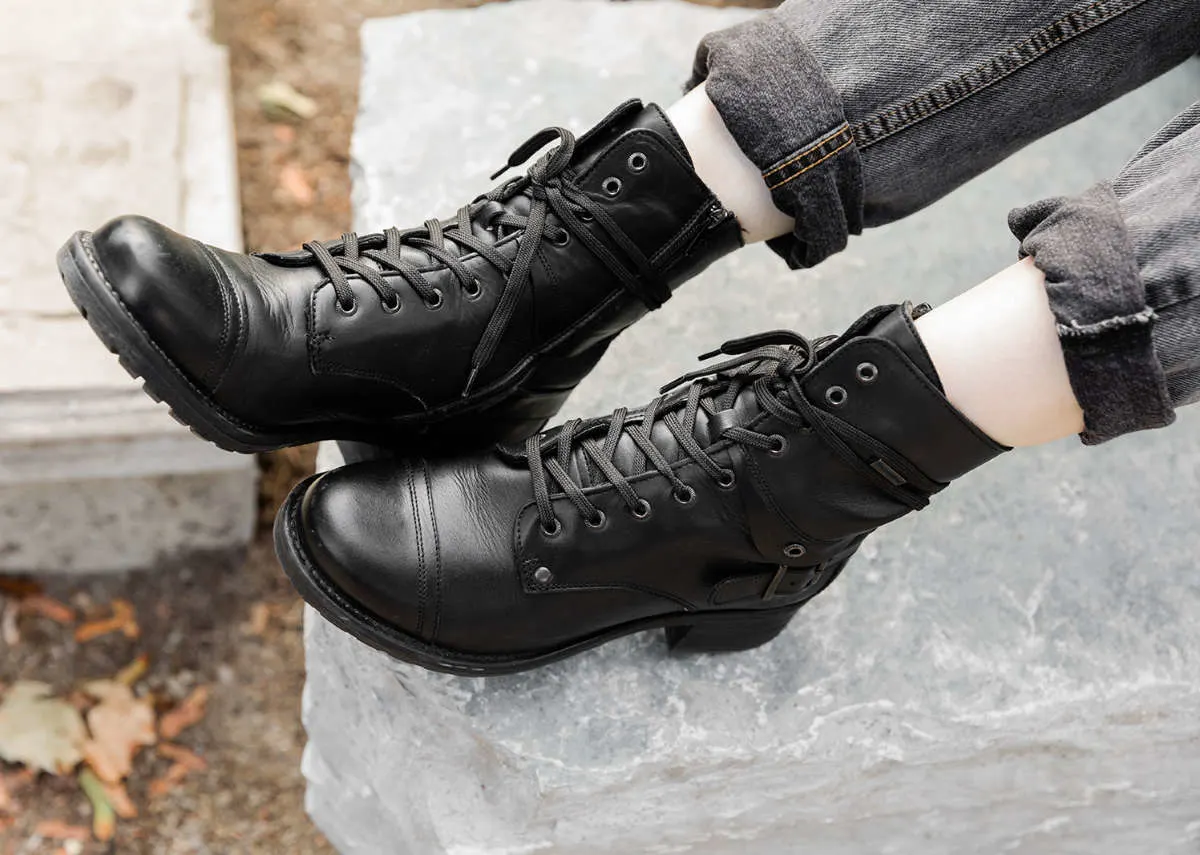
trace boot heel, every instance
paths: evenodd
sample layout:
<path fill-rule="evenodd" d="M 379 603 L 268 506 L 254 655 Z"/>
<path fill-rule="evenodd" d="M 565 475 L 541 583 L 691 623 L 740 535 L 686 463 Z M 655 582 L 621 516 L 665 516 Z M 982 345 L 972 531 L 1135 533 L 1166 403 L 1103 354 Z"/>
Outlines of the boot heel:
<path fill-rule="evenodd" d="M 771 641 L 783 631 L 800 606 L 726 615 L 718 613 L 700 616 L 695 624 L 666 627 L 664 631 L 669 649 L 673 654 L 719 652 L 732 652 L 752 649 Z"/>

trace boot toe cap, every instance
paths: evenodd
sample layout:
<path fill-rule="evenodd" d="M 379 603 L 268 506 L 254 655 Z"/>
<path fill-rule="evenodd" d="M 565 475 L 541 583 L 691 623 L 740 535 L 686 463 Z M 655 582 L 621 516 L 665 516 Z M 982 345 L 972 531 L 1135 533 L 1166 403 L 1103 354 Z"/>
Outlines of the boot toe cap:
<path fill-rule="evenodd" d="M 233 299 L 203 245 L 143 216 L 123 216 L 107 223 L 90 236 L 95 264 L 126 310 L 162 351 L 194 380 L 204 384 L 221 361 L 228 342 L 232 340 Z"/>
<path fill-rule="evenodd" d="M 385 622 L 411 635 L 425 636 L 431 622 L 427 607 L 430 570 L 436 558 L 433 544 L 424 544 L 410 503 L 393 500 L 408 493 L 397 471 L 362 463 L 325 473 L 309 485 L 300 504 L 298 529 L 307 556 L 329 583 L 359 606 Z"/>

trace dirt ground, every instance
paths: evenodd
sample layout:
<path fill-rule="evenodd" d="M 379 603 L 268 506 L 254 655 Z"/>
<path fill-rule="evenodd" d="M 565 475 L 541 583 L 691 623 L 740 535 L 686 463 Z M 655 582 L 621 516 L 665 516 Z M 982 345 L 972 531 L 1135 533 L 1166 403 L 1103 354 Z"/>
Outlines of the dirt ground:
<path fill-rule="evenodd" d="M 36 833 L 47 821 L 88 827 L 91 811 L 74 778 L 43 775 L 32 781 L 0 763 L 0 855 L 183 855 L 215 853 L 237 855 L 324 855 L 333 851 L 304 813 L 300 761 L 304 740 L 299 707 L 304 674 L 300 602 L 276 566 L 267 535 L 275 507 L 293 483 L 312 470 L 314 449 L 304 447 L 263 458 L 262 533 L 247 555 L 198 557 L 178 571 L 140 573 L 81 581 L 58 578 L 32 580 L 46 595 L 73 606 L 81 616 L 108 613 L 114 600 L 127 599 L 134 607 L 141 634 L 135 640 L 116 632 L 88 642 L 76 642 L 73 627 L 29 613 L 0 631 L 0 689 L 16 680 L 39 680 L 64 693 L 88 679 L 110 677 L 143 653 L 150 664 L 136 689 L 165 704 L 177 702 L 198 686 L 212 687 L 205 717 L 175 740 L 204 758 L 208 769 L 190 774 L 159 797 L 150 797 L 150 783 L 171 765 L 152 748 L 140 751 L 126 785 L 140 815 L 119 821 L 111 844 L 56 839 Z M 217 39 L 230 46 L 245 244 L 251 250 L 294 248 L 306 240 L 333 237 L 350 228 L 349 145 L 356 105 L 359 69 L 358 32 L 363 19 L 429 8 L 478 6 L 477 0 L 214 0 Z M 283 81 L 316 102 L 316 115 L 299 122 L 268 121 L 258 98 L 260 85 Z M 0 617 L 4 615 L 6 583 L 11 611 L 13 580 L 0 580 Z M 773 5 L 770 0 L 748 0 L 747 5 Z"/>

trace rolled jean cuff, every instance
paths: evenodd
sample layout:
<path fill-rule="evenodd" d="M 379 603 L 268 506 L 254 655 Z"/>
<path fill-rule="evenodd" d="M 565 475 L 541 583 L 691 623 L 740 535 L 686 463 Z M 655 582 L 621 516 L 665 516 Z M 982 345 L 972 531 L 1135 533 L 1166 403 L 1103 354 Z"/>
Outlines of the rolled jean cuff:
<path fill-rule="evenodd" d="M 794 232 L 767 243 L 794 268 L 812 266 L 846 247 L 849 235 L 862 232 L 863 192 L 862 171 L 857 147 L 839 95 L 812 52 L 773 11 L 705 37 L 697 51 L 689 89 L 705 82 L 707 93 L 739 147 L 758 166 L 778 208 L 795 220 Z"/>
<path fill-rule="evenodd" d="M 1085 417 L 1084 444 L 1094 445 L 1136 430 L 1163 427 L 1175 421 L 1174 411 L 1151 335 L 1156 313 L 1149 307 L 1130 237 L 1111 186 L 1105 182 L 1076 197 L 1048 199 L 1010 212 L 1008 225 L 1021 243 L 1020 256 L 1031 256 L 1045 276 L 1050 306 L 1055 316 L 1071 385 Z"/>

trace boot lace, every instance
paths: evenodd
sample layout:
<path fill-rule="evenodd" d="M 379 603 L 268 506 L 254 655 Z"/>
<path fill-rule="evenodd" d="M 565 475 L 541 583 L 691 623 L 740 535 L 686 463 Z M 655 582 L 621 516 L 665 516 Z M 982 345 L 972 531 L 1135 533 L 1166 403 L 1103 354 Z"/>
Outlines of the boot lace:
<path fill-rule="evenodd" d="M 459 209 L 455 217 L 448 220 L 429 219 L 420 227 L 403 230 L 392 227 L 380 233 L 361 236 L 349 232 L 335 242 L 306 242 L 302 248 L 326 275 L 334 288 L 339 309 L 350 314 L 357 306 L 347 275 L 357 274 L 376 291 L 385 310 L 395 313 L 401 306 L 400 295 L 383 275 L 384 271 L 397 273 L 430 309 L 441 306 L 444 295 L 426 279 L 420 268 L 401 256 L 402 247 L 417 249 L 448 268 L 470 299 L 479 296 L 482 284 L 461 259 L 472 251 L 507 279 L 491 318 L 472 355 L 463 396 L 469 395 L 481 371 L 487 366 L 514 315 L 520 298 L 529 285 L 532 265 L 543 240 L 562 246 L 573 236 L 582 242 L 630 293 L 655 310 L 670 296 L 669 289 L 654 279 L 651 263 L 604 209 L 572 180 L 570 166 L 577 142 L 573 134 L 561 126 L 541 130 L 513 152 L 505 166 L 492 175 L 492 180 L 529 160 L 538 151 L 557 139 L 559 144 L 534 163 L 525 176 L 516 177 Z M 473 234 L 472 224 L 478 224 L 502 237 L 522 231 L 517 253 L 511 262 L 490 243 Z M 512 212 L 502 204 L 523 193 L 531 199 L 527 215 Z M 622 253 L 622 259 L 585 227 L 584 222 L 594 222 Z M 556 215 L 559 225 L 551 224 L 548 214 Z"/>
<path fill-rule="evenodd" d="M 793 428 L 811 431 L 852 469 L 894 499 L 918 511 L 942 485 L 926 477 L 899 454 L 847 422 L 809 402 L 800 384 L 834 336 L 812 342 L 789 331 L 775 331 L 724 343 L 720 349 L 700 356 L 702 360 L 724 353 L 735 358 L 686 374 L 661 388 L 661 394 L 638 412 L 619 407 L 608 419 L 567 421 L 560 429 L 527 439 L 525 450 L 541 527 L 548 537 L 562 530 L 551 499 L 555 488 L 570 501 L 590 526 L 603 524 L 604 513 L 591 502 L 583 486 L 567 472 L 573 455 L 580 450 L 592 476 L 592 487 L 611 484 L 635 518 L 644 518 L 651 510 L 629 481 L 653 469 L 671 483 L 674 499 L 688 505 L 695 497 L 695 489 L 677 475 L 678 464 L 690 460 L 720 486 L 733 486 L 735 472 L 723 466 L 712 455 L 734 444 L 781 453 L 785 437 L 765 434 L 737 425 L 726 427 L 704 447 L 695 437 L 696 419 L 702 409 L 711 417 L 730 409 L 743 391 L 750 388 L 758 406 Z M 677 444 L 678 456 L 673 463 L 651 438 L 657 423 L 664 424 Z M 627 473 L 618 468 L 613 457 L 623 435 L 636 445 L 637 455 Z M 874 457 L 869 463 L 850 443 Z M 687 390 L 670 391 L 688 382 Z"/>

